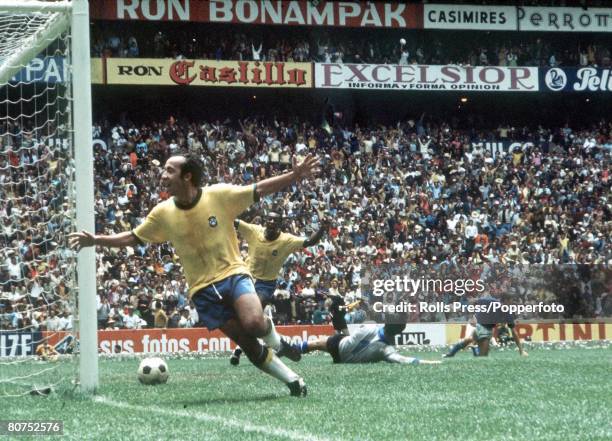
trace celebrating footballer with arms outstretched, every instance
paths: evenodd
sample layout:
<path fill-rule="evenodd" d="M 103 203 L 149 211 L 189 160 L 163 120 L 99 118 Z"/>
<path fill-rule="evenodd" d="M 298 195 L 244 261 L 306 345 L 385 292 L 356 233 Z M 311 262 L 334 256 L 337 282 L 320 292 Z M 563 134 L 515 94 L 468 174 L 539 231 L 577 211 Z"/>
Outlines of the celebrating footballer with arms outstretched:
<path fill-rule="evenodd" d="M 196 307 L 201 322 L 209 329 L 220 329 L 243 349 L 250 361 L 261 370 L 287 384 L 293 397 L 306 395 L 305 382 L 281 361 L 273 351 L 297 361 L 301 356 L 276 331 L 271 320 L 265 317 L 248 268 L 241 258 L 234 222 L 238 215 L 262 197 L 279 191 L 312 175 L 318 167 L 319 159 L 309 154 L 299 165 L 294 158 L 292 171 L 246 186 L 220 184 L 201 187 L 204 170 L 201 161 L 194 154 L 172 156 L 166 161 L 160 183 L 172 197 L 156 205 L 141 224 L 133 230 L 111 235 L 98 235 L 85 231 L 73 233 L 69 236 L 71 246 L 77 250 L 89 246 L 120 247 L 134 246 L 141 243 L 171 243 L 182 263 L 189 288 L 189 294 Z M 262 338 L 265 347 L 257 339 Z"/>

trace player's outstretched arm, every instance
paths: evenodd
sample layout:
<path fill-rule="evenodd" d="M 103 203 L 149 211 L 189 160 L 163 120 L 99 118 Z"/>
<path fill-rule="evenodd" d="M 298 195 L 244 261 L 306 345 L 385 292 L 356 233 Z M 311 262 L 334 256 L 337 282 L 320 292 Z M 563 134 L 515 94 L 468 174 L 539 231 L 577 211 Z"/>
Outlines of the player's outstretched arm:
<path fill-rule="evenodd" d="M 396 352 L 394 352 L 387 355 L 385 359 L 386 361 L 391 363 L 406 364 L 416 365 L 423 364 L 441 364 L 441 361 L 431 360 L 422 360 L 417 358 L 409 357 L 404 356 Z"/>
<path fill-rule="evenodd" d="M 97 246 L 110 247 L 119 247 L 134 246 L 138 244 L 139 242 L 136 236 L 130 231 L 120 233 L 111 235 L 96 235 L 84 230 L 79 231 L 68 235 L 70 247 L 78 251 L 85 247 Z"/>
<path fill-rule="evenodd" d="M 511 328 L 513 339 L 515 342 L 517 346 L 519 351 L 519 355 L 524 356 L 528 356 L 528 353 L 524 350 L 521 339 L 520 338 L 516 329 L 516 327 Z"/>
<path fill-rule="evenodd" d="M 309 154 L 302 163 L 298 164 L 295 158 L 292 159 L 293 165 L 291 172 L 263 180 L 257 183 L 256 190 L 259 197 L 261 197 L 275 193 L 302 179 L 312 176 L 315 172 L 319 163 L 319 159 L 313 155 Z"/>
<path fill-rule="evenodd" d="M 324 233 L 329 230 L 330 222 L 328 218 L 324 218 L 318 231 L 305 240 L 303 245 L 305 249 L 306 248 L 314 245 L 318 243 L 322 237 Z"/>

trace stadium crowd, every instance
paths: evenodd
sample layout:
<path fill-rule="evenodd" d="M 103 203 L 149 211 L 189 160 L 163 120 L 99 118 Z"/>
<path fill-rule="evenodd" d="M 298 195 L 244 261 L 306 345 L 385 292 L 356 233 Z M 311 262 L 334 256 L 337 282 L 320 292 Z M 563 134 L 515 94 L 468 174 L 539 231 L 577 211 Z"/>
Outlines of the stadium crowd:
<path fill-rule="evenodd" d="M 485 39 L 482 32 L 464 32 L 458 41 L 455 33 L 446 31 L 403 31 L 383 29 L 376 30 L 372 38 L 363 39 L 361 29 L 310 29 L 283 27 L 283 39 L 278 39 L 279 31 L 273 27 L 246 27 L 237 29 L 228 25 L 210 25 L 185 28 L 141 26 L 130 35 L 122 36 L 120 23 L 98 22 L 93 29 L 92 57 L 181 58 L 219 60 L 350 63 L 395 64 L 455 64 L 475 66 L 587 66 L 610 67 L 612 42 L 607 34 L 581 35 L 578 39 L 572 34 L 550 35 L 488 32 Z M 405 45 L 400 44 L 400 38 L 407 40 Z"/>
<path fill-rule="evenodd" d="M 100 122 L 94 125 L 96 233 L 111 233 L 133 229 L 157 202 L 168 197 L 158 184 L 165 158 L 184 149 L 200 155 L 206 167 L 206 181 L 246 185 L 289 169 L 293 156 L 299 161 L 309 152 L 321 157 L 321 171 L 317 178 L 288 192 L 265 198 L 254 211 L 245 213 L 243 219 L 257 223 L 267 210 L 276 209 L 284 214 L 286 231 L 305 236 L 317 230 L 324 215 L 333 219 L 330 229 L 319 244 L 289 258 L 279 278 L 276 303 L 267 309 L 279 323 L 323 323 L 329 318 L 325 300 L 328 293 L 342 294 L 347 300 L 363 299 L 361 306 L 347 315 L 355 323 L 370 317 L 371 283 L 381 265 L 414 270 L 425 276 L 460 267 L 463 277 L 479 277 L 493 267 L 535 265 L 565 274 L 576 272 L 574 302 L 566 317 L 610 316 L 612 312 L 610 289 L 611 235 L 610 166 L 612 155 L 612 121 L 600 121 L 587 128 L 500 127 L 480 131 L 422 115 L 390 127 L 378 126 L 361 127 L 261 119 L 189 122 L 173 119 L 142 124 Z M 69 301 L 71 251 L 65 247 L 73 209 L 65 184 L 72 168 L 65 164 L 63 147 L 24 137 L 17 126 L 9 123 L 0 128 L 0 210 L 1 219 L 0 329 L 24 328 L 69 329 L 71 324 Z M 189 302 L 180 264 L 167 245 L 98 251 L 98 319 L 100 328 L 189 327 L 197 324 L 197 313 Z M 521 278 L 508 269 L 499 289 L 511 290 L 518 304 L 555 300 L 569 302 L 547 284 L 514 286 L 511 281 Z M 464 320 L 464 315 L 434 313 L 411 317 L 415 320 Z M 581 264 L 605 266 L 606 271 L 595 271 L 585 284 Z M 483 141 L 502 141 L 503 148 L 489 150 Z M 433 300 L 438 293 L 431 293 L 419 300 Z M 444 301 L 454 301 L 454 295 L 445 295 Z M 510 151 L 511 141 L 519 143 Z"/>

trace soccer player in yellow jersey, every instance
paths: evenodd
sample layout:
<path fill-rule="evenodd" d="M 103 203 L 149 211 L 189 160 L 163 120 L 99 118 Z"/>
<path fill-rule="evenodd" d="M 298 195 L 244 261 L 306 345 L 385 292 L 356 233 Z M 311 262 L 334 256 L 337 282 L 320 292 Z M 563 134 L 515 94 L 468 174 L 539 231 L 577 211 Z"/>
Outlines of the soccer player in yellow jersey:
<path fill-rule="evenodd" d="M 314 245 L 319 242 L 325 231 L 329 230 L 329 220 L 324 218 L 318 231 L 308 238 L 295 236 L 281 231 L 283 220 L 281 213 L 271 212 L 265 218 L 265 228 L 259 225 L 252 224 L 239 220 L 235 220 L 235 227 L 248 244 L 248 257 L 246 262 L 252 275 L 255 279 L 255 288 L 263 307 L 272 302 L 278 274 L 288 256 L 297 251 Z M 230 359 L 231 365 L 238 365 L 242 349 L 237 347 Z"/>
<path fill-rule="evenodd" d="M 53 345 L 49 344 L 48 340 L 44 340 L 36 349 L 36 354 L 41 360 L 46 361 L 57 361 L 59 354 Z"/>
<path fill-rule="evenodd" d="M 299 165 L 294 158 L 292 171 L 260 181 L 254 185 L 244 186 L 222 184 L 200 187 L 204 167 L 195 155 L 174 155 L 166 161 L 161 178 L 161 186 L 173 197 L 156 205 L 141 224 L 133 230 L 111 235 L 96 235 L 86 231 L 69 234 L 71 246 L 78 251 L 83 247 L 95 246 L 114 247 L 134 246 L 140 243 L 155 243 L 170 242 L 174 248 L 181 261 L 189 288 L 189 294 L 195 305 L 201 321 L 210 329 L 220 329 L 243 349 L 250 361 L 261 370 L 286 383 L 294 397 L 306 395 L 306 387 L 303 380 L 283 363 L 269 348 L 296 361 L 300 359 L 300 354 L 278 335 L 271 320 L 265 317 L 248 269 L 241 258 L 234 223 L 238 215 L 263 196 L 277 192 L 290 185 L 312 175 L 318 166 L 318 159 L 309 154 Z M 258 342 L 260 337 L 267 347 Z"/>
<path fill-rule="evenodd" d="M 321 226 L 318 231 L 308 238 L 295 236 L 281 231 L 283 219 L 279 213 L 271 212 L 266 216 L 265 227 L 248 223 L 240 220 L 235 220 L 235 226 L 238 232 L 244 237 L 248 244 L 248 257 L 246 262 L 252 275 L 255 279 L 255 287 L 263 307 L 272 301 L 279 272 L 288 256 L 300 250 L 317 244 L 329 226 L 329 222 L 326 218 L 321 222 Z"/>

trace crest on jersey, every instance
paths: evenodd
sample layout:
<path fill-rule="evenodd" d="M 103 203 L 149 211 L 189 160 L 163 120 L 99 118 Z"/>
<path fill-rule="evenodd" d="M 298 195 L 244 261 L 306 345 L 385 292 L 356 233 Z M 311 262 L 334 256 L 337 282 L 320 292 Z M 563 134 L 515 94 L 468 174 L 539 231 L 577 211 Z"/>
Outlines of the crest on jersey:
<path fill-rule="evenodd" d="M 278 254 L 278 249 L 277 251 L 276 249 L 272 251 L 272 255 L 275 256 L 279 255 Z"/>
<path fill-rule="evenodd" d="M 217 226 L 218 222 L 216 217 L 214 216 L 210 216 L 208 219 L 209 226 L 213 228 Z"/>

